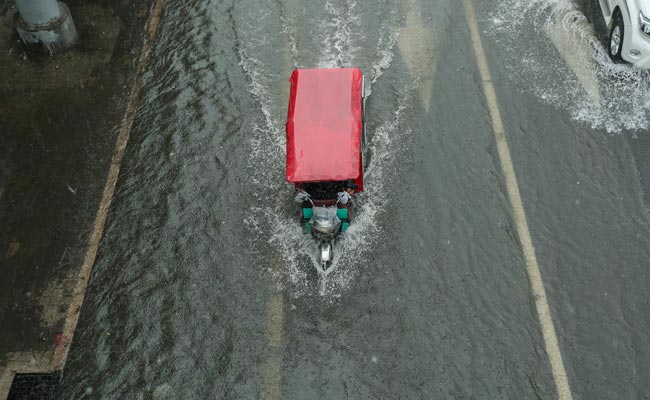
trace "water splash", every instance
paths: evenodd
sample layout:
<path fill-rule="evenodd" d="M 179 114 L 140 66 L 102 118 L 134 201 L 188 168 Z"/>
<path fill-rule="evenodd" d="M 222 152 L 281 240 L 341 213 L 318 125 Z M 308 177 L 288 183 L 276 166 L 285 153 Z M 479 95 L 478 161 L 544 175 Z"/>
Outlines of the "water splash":
<path fill-rule="evenodd" d="M 511 75 L 523 90 L 529 90 L 545 102 L 569 111 L 574 120 L 590 125 L 593 129 L 604 129 L 612 133 L 627 130 L 639 131 L 647 129 L 650 115 L 650 73 L 622 64 L 614 64 L 610 59 L 605 48 L 594 32 L 594 28 L 573 0 L 507 0 L 500 3 L 496 10 L 488 15 L 483 22 L 493 28 L 486 31 L 504 52 L 503 57 Z M 564 36 L 588 52 L 592 69 L 597 80 L 593 85 L 599 92 L 599 96 L 594 96 L 592 88 L 586 88 L 567 66 L 568 62 L 560 57 L 547 36 L 550 30 Z"/>
<path fill-rule="evenodd" d="M 322 27 L 324 31 L 328 33 L 323 38 L 321 44 L 321 53 L 319 61 L 317 64 L 319 68 L 331 68 L 355 65 L 356 56 L 362 49 L 353 45 L 360 42 L 355 39 L 354 27 L 360 25 L 359 16 L 356 9 L 357 5 L 356 1 L 352 0 L 347 1 L 346 7 L 337 7 L 331 0 L 327 0 L 324 7 L 331 16 L 331 21 L 324 23 Z"/>

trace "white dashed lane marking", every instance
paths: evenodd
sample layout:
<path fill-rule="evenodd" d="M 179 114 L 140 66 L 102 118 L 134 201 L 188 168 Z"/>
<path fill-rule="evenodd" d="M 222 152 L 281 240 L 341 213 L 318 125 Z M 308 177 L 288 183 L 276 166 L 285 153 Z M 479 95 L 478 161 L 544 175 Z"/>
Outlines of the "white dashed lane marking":
<path fill-rule="evenodd" d="M 577 26 L 572 26 L 582 19 L 577 20 L 572 16 L 576 11 L 567 10 L 563 12 L 556 12 L 554 21 L 545 28 L 546 34 L 556 48 L 566 64 L 573 72 L 579 84 L 582 86 L 589 98 L 595 106 L 600 106 L 601 98 L 599 83 L 592 47 L 582 39 Z M 589 33 L 590 36 L 596 36 L 591 26 L 585 22 L 578 27 Z"/>
<path fill-rule="evenodd" d="M 429 110 L 433 87 L 433 80 L 436 72 L 437 62 L 437 48 L 442 36 L 439 32 L 435 32 L 430 26 L 426 26 L 422 18 L 419 0 L 405 0 L 403 4 L 405 12 L 405 25 L 400 29 L 398 45 L 409 71 L 413 78 L 418 80 L 418 90 L 422 104 L 426 111 Z"/>

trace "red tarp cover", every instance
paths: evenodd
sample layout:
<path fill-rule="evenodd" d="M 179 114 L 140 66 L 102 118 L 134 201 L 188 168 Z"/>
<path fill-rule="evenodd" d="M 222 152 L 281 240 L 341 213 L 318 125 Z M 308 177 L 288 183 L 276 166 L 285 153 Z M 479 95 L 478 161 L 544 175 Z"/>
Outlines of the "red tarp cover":
<path fill-rule="evenodd" d="M 362 71 L 356 68 L 338 68 L 334 69 L 294 69 L 290 80 L 291 84 L 286 131 L 286 177 L 290 183 L 323 181 L 361 180 L 361 156 L 360 152 L 362 125 Z"/>

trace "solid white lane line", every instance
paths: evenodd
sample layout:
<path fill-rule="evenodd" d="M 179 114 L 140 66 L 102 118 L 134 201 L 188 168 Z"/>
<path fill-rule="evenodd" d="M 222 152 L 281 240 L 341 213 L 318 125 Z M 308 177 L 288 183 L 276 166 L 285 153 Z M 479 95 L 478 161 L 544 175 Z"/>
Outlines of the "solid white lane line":
<path fill-rule="evenodd" d="M 512 161 L 498 105 L 497 97 L 492 82 L 491 77 L 481 39 L 473 5 L 469 0 L 463 0 L 464 7 L 479 68 L 488 107 L 496 140 L 499 158 L 506 182 L 508 196 L 513 210 L 519 240 L 522 246 L 528 275 L 547 354 L 549 359 L 553 377 L 558 394 L 559 400 L 572 400 L 572 396 L 548 301 L 542 278 L 537 261 Z"/>
<path fill-rule="evenodd" d="M 140 94 L 142 75 L 146 68 L 159 24 L 165 0 L 157 0 L 154 6 L 147 31 L 147 37 L 139 60 L 138 67 L 126 111 L 122 121 L 121 129 L 117 141 L 106 183 L 82 266 L 77 277 L 72 299 L 67 311 L 61 344 L 56 347 L 53 362 L 54 369 L 62 369 L 71 345 L 78 320 L 85 293 L 104 229 L 126 147 L 134 121 Z"/>

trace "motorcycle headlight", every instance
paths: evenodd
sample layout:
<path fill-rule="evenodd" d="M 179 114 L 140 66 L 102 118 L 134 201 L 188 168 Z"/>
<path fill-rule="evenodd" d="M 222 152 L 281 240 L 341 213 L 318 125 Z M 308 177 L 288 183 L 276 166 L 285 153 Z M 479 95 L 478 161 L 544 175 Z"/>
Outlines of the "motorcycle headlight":
<path fill-rule="evenodd" d="M 650 19 L 649 19 L 641 13 L 640 14 L 640 28 L 643 33 L 649 36 L 650 36 Z"/>

